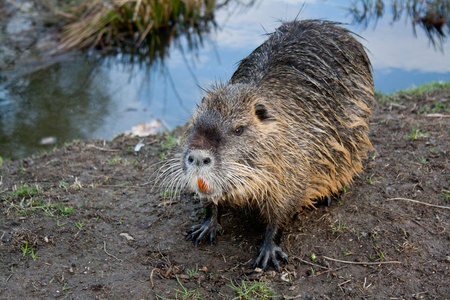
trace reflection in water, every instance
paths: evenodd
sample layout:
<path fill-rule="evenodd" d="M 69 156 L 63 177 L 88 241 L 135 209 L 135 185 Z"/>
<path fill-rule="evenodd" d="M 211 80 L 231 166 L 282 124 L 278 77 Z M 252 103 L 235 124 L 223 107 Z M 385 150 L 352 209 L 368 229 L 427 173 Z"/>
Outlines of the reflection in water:
<path fill-rule="evenodd" d="M 145 40 L 136 48 L 133 43 L 128 43 L 108 56 L 100 57 L 96 63 L 92 61 L 97 52 L 93 50 L 87 58 L 76 54 L 48 58 L 40 47 L 55 48 L 49 41 L 50 34 L 34 35 L 41 27 L 29 26 L 14 35 L 4 29 L 6 25 L 20 23 L 29 16 L 24 11 L 16 17 L 17 22 L 8 22 L 8 18 L 0 18 L 0 38 L 3 42 L 0 46 L 0 157 L 23 158 L 42 149 L 50 150 L 52 146 L 39 146 L 41 138 L 52 136 L 57 138 L 57 145 L 74 139 L 101 138 L 110 139 L 116 134 L 129 130 L 138 124 L 159 118 L 171 128 L 186 122 L 192 109 L 203 94 L 199 87 L 215 80 L 225 80 L 231 76 L 237 62 L 248 54 L 265 39 L 264 33 L 279 25 L 277 18 L 288 20 L 296 17 L 304 2 L 308 2 L 299 18 L 324 18 L 349 23 L 349 17 L 343 9 L 335 9 L 343 2 L 330 0 L 326 2 L 311 0 L 297 2 L 289 0 L 279 2 L 242 0 L 236 1 L 225 1 L 229 5 L 215 12 L 216 27 L 215 23 L 203 31 L 198 27 L 183 32 L 178 28 L 166 27 L 157 38 Z M 381 19 L 375 31 L 357 32 L 366 38 L 368 48 L 373 54 L 374 72 L 377 88 L 387 93 L 410 85 L 435 80 L 450 80 L 448 59 L 442 59 L 444 54 L 420 45 L 423 40 L 410 38 L 407 32 L 411 29 L 399 24 L 391 26 Z M 257 3 L 250 11 L 238 14 L 244 7 L 240 3 L 250 4 Z M 23 47 L 24 37 L 28 37 L 31 41 Z M 40 45 L 36 51 L 31 51 L 33 45 Z M 418 30 L 418 38 L 426 37 Z M 356 27 L 349 26 L 354 32 Z M 390 13 L 386 10 L 385 17 Z M 447 50 L 448 44 L 443 46 Z"/>
<path fill-rule="evenodd" d="M 73 49 L 98 49 L 110 54 L 114 51 L 132 54 L 133 63 L 142 62 L 150 65 L 154 62 L 163 62 L 168 53 L 169 46 L 181 47 L 179 40 L 181 36 L 186 40 L 189 51 L 195 50 L 203 44 L 204 36 L 210 33 L 217 25 L 215 21 L 215 11 L 233 4 L 245 7 L 251 7 L 256 0 L 233 1 L 225 0 L 221 2 L 214 0 L 194 1 L 172 0 L 144 0 L 140 1 L 130 0 L 113 0 L 109 1 L 96 0 L 92 1 L 83 1 L 80 5 L 70 8 L 66 21 L 70 22 L 64 28 L 58 49 L 65 51 Z"/>
<path fill-rule="evenodd" d="M 90 58 L 78 56 L 49 56 L 47 50 L 52 45 L 48 41 L 52 33 L 33 32 L 33 27 L 43 31 L 42 26 L 20 28 L 20 36 L 30 37 L 28 54 L 24 56 L 21 48 L 23 38 L 17 40 L 7 29 L 8 19 L 28 18 L 36 6 L 30 2 L 26 10 L 11 8 L 11 14 L 0 22 L 0 38 L 9 42 L 0 51 L 0 156 L 16 159 L 25 157 L 41 150 L 50 150 L 54 145 L 39 145 L 42 138 L 55 137 L 57 146 L 71 140 L 98 137 L 108 138 L 152 117 L 160 117 L 168 106 L 178 111 L 170 114 L 180 117 L 180 107 L 187 116 L 192 106 L 184 107 L 180 91 L 187 92 L 186 81 L 180 82 L 172 77 L 172 71 L 164 64 L 173 49 L 177 49 L 188 72 L 196 84 L 200 85 L 191 69 L 188 57 L 194 57 L 203 46 L 204 40 L 216 26 L 214 15 L 216 9 L 233 5 L 237 7 L 250 7 L 256 0 L 218 2 L 214 0 L 206 1 L 124 1 L 84 1 L 79 7 L 81 16 L 59 45 L 59 49 L 84 48 L 96 48 L 109 55 L 93 62 L 98 51 L 91 52 Z M 114 28 L 103 22 L 121 19 L 118 14 L 125 14 L 133 23 L 126 21 Z M 151 90 L 164 90 L 149 110 L 151 99 L 145 92 Z M 84 22 L 88 19 L 100 21 L 98 31 L 83 25 L 91 26 L 94 22 Z M 7 54 L 11 56 L 9 60 L 15 62 L 7 67 L 1 64 Z M 168 98 L 178 99 L 177 109 L 166 103 Z M 122 25 L 128 33 L 115 32 Z M 164 3 L 172 5 L 167 13 Z M 200 5 L 196 8 L 188 8 L 189 5 Z M 120 7 L 109 3 L 121 3 Z M 118 10 L 112 13 L 110 6 Z M 174 7 L 182 3 L 185 7 Z"/>
<path fill-rule="evenodd" d="M 450 2 L 437 0 L 422 1 L 412 0 L 392 0 L 391 8 L 394 22 L 399 21 L 403 15 L 413 23 L 414 33 L 417 24 L 423 28 L 433 46 L 438 47 L 442 50 L 442 44 L 446 36 L 445 31 L 450 32 Z M 362 24 L 367 27 L 369 23 L 376 22 L 382 17 L 385 12 L 385 0 L 360 0 L 353 3 L 348 9 L 353 17 L 354 22 Z"/>
<path fill-rule="evenodd" d="M 52 146 L 40 146 L 39 141 L 45 137 L 56 137 L 58 146 L 67 141 L 86 138 L 96 127 L 101 125 L 103 116 L 107 115 L 109 96 L 104 92 L 108 90 L 102 74 L 98 72 L 95 63 L 79 60 L 67 63 L 58 63 L 48 68 L 23 77 L 9 87 L 6 97 L 11 99 L 10 105 L 4 105 L 0 107 L 0 141 L 1 155 L 13 159 L 23 157 L 44 149 L 50 150 Z"/>

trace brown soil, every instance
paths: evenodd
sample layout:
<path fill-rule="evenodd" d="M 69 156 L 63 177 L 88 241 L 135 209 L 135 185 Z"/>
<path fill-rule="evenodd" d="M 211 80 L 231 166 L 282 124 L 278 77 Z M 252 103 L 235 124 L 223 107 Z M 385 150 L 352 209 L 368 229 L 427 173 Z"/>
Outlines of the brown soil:
<path fill-rule="evenodd" d="M 0 184 L 0 299 L 58 298 L 73 299 L 154 299 L 158 297 L 184 299 L 189 292 L 192 299 L 230 299 L 240 296 L 230 285 L 240 286 L 257 282 L 266 283 L 277 299 L 338 299 L 342 298 L 399 299 L 442 299 L 450 297 L 450 199 L 450 166 L 449 162 L 450 120 L 447 109 L 438 115 L 425 112 L 435 104 L 449 107 L 450 91 L 445 90 L 418 97 L 401 96 L 396 103 L 379 104 L 374 112 L 371 123 L 371 139 L 375 149 L 365 161 L 365 170 L 341 196 L 329 206 L 322 205 L 303 211 L 284 234 L 281 246 L 289 256 L 289 263 L 282 265 L 282 272 L 253 270 L 251 266 L 262 243 L 264 224 L 259 223 L 257 214 L 246 209 L 227 211 L 222 219 L 223 231 L 213 246 L 203 243 L 196 247 L 184 238 L 186 229 L 202 220 L 201 203 L 191 195 L 185 194 L 171 201 L 151 190 L 150 177 L 161 160 L 171 155 L 171 139 L 166 135 L 153 136 L 142 139 L 146 146 L 136 154 L 133 149 L 140 139 L 122 135 L 109 142 L 94 140 L 74 142 L 61 149 L 20 161 L 2 161 Z M 180 129 L 171 134 L 180 135 Z"/>

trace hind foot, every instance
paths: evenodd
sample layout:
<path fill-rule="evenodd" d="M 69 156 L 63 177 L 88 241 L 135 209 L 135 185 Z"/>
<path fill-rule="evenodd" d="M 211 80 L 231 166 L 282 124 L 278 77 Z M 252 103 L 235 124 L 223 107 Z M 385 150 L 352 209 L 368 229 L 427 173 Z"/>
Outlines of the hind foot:
<path fill-rule="evenodd" d="M 261 247 L 259 255 L 253 265 L 253 268 L 260 267 L 264 271 L 267 267 L 269 260 L 278 271 L 282 270 L 281 269 L 277 257 L 281 258 L 284 262 L 288 263 L 288 257 L 282 250 L 280 246 L 279 248 L 278 241 L 280 238 L 282 233 L 280 229 L 269 224 L 268 228 L 265 235 L 265 240 L 263 246 Z"/>
<path fill-rule="evenodd" d="M 269 261 L 270 260 L 274 267 L 279 271 L 281 270 L 280 266 L 278 262 L 277 257 L 280 257 L 286 264 L 288 261 L 288 256 L 283 252 L 279 246 L 273 245 L 266 245 L 266 244 L 261 247 L 260 253 L 254 264 L 253 263 L 253 268 L 260 266 L 263 271 L 267 268 L 267 265 Z"/>

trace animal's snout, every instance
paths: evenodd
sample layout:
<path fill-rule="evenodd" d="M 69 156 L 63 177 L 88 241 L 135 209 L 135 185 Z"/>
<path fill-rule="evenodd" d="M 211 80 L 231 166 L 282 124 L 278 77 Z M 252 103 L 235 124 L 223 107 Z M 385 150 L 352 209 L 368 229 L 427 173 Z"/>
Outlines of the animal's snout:
<path fill-rule="evenodd" d="M 191 150 L 189 154 L 187 155 L 186 160 L 186 164 L 190 166 L 195 166 L 199 168 L 208 166 L 212 166 L 214 162 L 214 159 L 212 155 L 208 151 L 202 150 Z"/>

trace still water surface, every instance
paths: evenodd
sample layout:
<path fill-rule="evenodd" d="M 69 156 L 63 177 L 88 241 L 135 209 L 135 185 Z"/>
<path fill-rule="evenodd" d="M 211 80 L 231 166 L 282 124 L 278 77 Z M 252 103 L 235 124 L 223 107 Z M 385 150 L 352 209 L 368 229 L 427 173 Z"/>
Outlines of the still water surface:
<path fill-rule="evenodd" d="M 254 6 L 244 11 L 235 10 L 231 7 L 216 12 L 216 20 L 219 28 L 198 51 L 191 53 L 181 52 L 178 47 L 172 47 L 164 64 L 150 67 L 127 62 L 131 59 L 123 54 L 101 60 L 82 56 L 60 62 L 25 76 L 16 76 L 13 80 L 0 84 L 0 156 L 17 159 L 54 146 L 43 146 L 38 143 L 44 137 L 55 137 L 58 145 L 74 139 L 102 138 L 109 139 L 122 132 L 129 131 L 132 126 L 158 118 L 171 128 L 185 123 L 203 93 L 199 86 L 205 87 L 217 80 L 226 80 L 231 77 L 239 61 L 265 40 L 265 31 L 270 32 L 280 24 L 280 20 L 293 20 L 301 10 L 300 19 L 317 18 L 349 23 L 353 20 L 342 7 L 348 1 L 306 1 L 302 10 L 303 1 L 280 1 L 260 1 Z M 409 21 L 402 21 L 392 24 L 392 18 L 387 14 L 375 26 L 371 25 L 366 29 L 359 25 L 348 25 L 349 29 L 364 37 L 363 44 L 367 47 L 373 66 L 376 89 L 384 93 L 390 93 L 396 90 L 436 80 L 450 81 L 450 43 L 444 43 L 442 51 L 434 49 L 422 29 L 418 28 L 416 37 Z"/>

